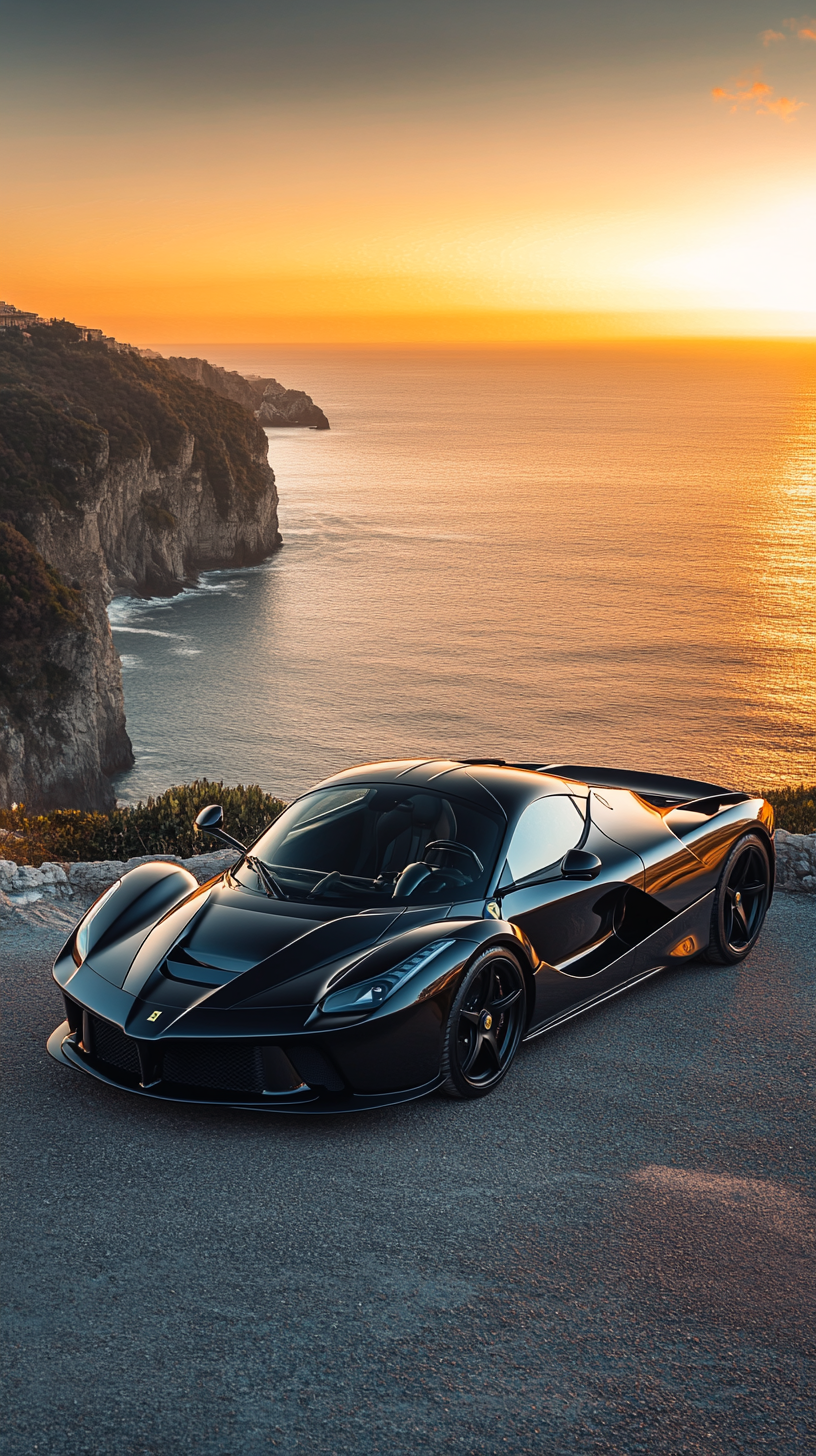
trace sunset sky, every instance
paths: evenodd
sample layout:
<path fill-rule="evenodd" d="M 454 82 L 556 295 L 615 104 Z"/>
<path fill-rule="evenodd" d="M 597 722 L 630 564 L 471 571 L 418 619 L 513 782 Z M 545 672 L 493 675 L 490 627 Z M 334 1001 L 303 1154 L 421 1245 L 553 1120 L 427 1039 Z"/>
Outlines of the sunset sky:
<path fill-rule="evenodd" d="M 97 0 L 17 0 L 5 9 L 1 296 L 18 306 L 70 317 L 143 345 L 175 341 L 504 341 L 641 333 L 816 335 L 816 19 L 752 0 L 573 0 L 556 4 L 543 0 L 305 0 L 298 6 L 276 0 L 147 0 L 128 8 Z"/>

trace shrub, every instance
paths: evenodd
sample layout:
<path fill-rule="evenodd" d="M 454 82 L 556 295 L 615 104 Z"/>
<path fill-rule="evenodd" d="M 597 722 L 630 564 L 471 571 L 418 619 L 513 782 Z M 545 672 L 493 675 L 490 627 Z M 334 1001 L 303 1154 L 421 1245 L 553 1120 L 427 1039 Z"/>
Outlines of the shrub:
<path fill-rule="evenodd" d="M 243 843 L 251 843 L 286 806 L 283 802 L 263 792 L 258 785 L 226 787 L 219 781 L 198 780 L 191 784 L 177 786 L 132 808 L 118 808 L 107 814 L 74 810 L 54 810 L 38 816 L 26 817 L 24 805 L 12 810 L 0 810 L 0 857 L 38 866 L 44 861 L 70 862 L 107 859 L 124 860 L 137 855 L 166 853 L 188 858 L 219 848 L 218 841 L 194 831 L 193 820 L 202 807 L 215 801 L 223 805 L 225 830 Z"/>
<path fill-rule="evenodd" d="M 816 784 L 806 785 L 802 784 L 797 787 L 789 787 L 765 790 L 761 791 L 763 795 L 774 807 L 777 827 L 793 833 L 810 834 L 816 832 Z"/>

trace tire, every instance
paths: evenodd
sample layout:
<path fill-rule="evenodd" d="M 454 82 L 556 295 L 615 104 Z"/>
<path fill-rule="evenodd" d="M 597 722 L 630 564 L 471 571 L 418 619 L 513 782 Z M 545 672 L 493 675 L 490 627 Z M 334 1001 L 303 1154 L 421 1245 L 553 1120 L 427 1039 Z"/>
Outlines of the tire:
<path fill-rule="evenodd" d="M 452 1098 L 467 1099 L 485 1096 L 503 1080 L 515 1056 L 526 1022 L 526 987 L 523 971 L 515 955 L 500 945 L 479 953 L 466 972 L 453 1002 L 445 1030 L 441 1070 L 444 1078 L 441 1090 Z"/>
<path fill-rule="evenodd" d="M 718 882 L 713 904 L 709 945 L 706 954 L 708 961 L 715 964 L 735 964 L 746 957 L 758 939 L 770 901 L 771 883 L 771 860 L 765 841 L 759 834 L 749 833 L 740 838 L 728 855 Z"/>

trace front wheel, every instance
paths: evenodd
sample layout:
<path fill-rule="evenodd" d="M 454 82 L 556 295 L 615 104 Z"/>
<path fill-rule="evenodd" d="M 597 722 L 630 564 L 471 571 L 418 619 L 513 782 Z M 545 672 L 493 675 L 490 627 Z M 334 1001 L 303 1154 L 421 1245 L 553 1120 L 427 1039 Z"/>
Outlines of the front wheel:
<path fill-rule="evenodd" d="M 478 955 L 465 975 L 454 1000 L 446 1026 L 442 1062 L 443 1083 L 442 1091 L 452 1098 L 474 1098 L 486 1095 L 504 1078 L 516 1053 L 524 1028 L 526 1016 L 526 986 L 521 966 L 512 952 L 497 945 Z"/>
<path fill-rule="evenodd" d="M 741 838 L 732 849 L 724 865 L 714 898 L 709 946 L 706 959 L 716 964 L 733 964 L 742 960 L 756 943 L 770 902 L 771 880 L 771 865 L 769 853 L 764 840 L 759 834 L 751 833 Z"/>

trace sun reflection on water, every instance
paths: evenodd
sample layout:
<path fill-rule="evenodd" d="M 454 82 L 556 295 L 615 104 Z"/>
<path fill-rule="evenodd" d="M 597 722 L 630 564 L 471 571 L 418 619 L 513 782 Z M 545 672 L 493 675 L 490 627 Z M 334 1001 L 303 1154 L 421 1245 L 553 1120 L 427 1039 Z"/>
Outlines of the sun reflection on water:
<path fill-rule="evenodd" d="M 754 607 L 743 628 L 746 641 L 744 690 L 747 697 L 761 696 L 761 711 L 768 722 L 767 785 L 786 781 L 785 762 L 790 753 L 791 735 L 799 740 L 804 754 L 811 745 L 816 777 L 816 386 L 804 390 L 800 404 L 754 515 L 751 593 Z M 776 739 L 773 724 L 786 723 L 787 741 L 784 753 Z"/>

